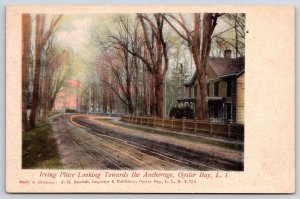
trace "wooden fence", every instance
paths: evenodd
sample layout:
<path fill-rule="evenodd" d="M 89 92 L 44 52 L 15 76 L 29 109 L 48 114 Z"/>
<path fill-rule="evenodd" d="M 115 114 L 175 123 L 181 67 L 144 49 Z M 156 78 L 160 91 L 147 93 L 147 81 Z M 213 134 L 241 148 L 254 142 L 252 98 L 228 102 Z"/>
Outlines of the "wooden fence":
<path fill-rule="evenodd" d="M 221 123 L 213 123 L 205 121 L 196 120 L 178 119 L 165 119 L 157 117 L 134 116 L 130 115 L 124 115 L 121 117 L 121 121 L 135 124 L 148 126 L 153 127 L 158 127 L 170 130 L 194 134 L 205 134 L 213 136 L 228 137 L 237 140 L 244 140 L 244 125 L 239 124 L 227 123 L 229 124 Z"/>

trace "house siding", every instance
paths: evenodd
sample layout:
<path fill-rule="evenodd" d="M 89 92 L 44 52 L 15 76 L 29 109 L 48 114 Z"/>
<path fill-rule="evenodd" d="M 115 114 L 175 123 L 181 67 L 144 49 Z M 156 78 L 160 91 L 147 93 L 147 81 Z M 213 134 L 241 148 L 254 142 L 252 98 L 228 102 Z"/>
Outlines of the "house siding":
<path fill-rule="evenodd" d="M 222 97 L 226 97 L 226 93 L 227 85 L 226 81 L 222 80 L 219 82 L 219 96 Z"/>
<path fill-rule="evenodd" d="M 237 123 L 244 123 L 244 85 L 245 87 L 244 80 L 245 76 L 243 72 L 237 79 Z"/>
<path fill-rule="evenodd" d="M 238 72 L 230 73 L 227 75 L 222 76 L 218 76 L 216 72 L 209 63 L 208 65 L 207 72 L 207 83 L 208 85 L 204 88 L 208 90 L 208 97 L 207 101 L 208 105 L 209 119 L 214 122 L 223 122 L 240 123 L 244 123 L 244 74 L 236 76 Z M 189 102 L 192 108 L 197 115 L 198 110 L 195 110 L 195 108 L 199 102 L 199 97 L 195 91 L 197 85 L 196 76 L 189 82 L 191 83 L 185 85 L 185 93 L 184 97 L 188 99 L 184 99 L 179 103 L 185 102 Z M 218 89 L 214 88 L 217 86 Z"/>

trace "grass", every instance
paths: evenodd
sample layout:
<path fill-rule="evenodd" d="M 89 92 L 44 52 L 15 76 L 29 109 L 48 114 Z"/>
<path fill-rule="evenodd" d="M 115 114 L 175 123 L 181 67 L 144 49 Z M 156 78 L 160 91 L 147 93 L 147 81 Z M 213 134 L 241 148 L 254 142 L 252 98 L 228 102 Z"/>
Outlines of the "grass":
<path fill-rule="evenodd" d="M 45 124 L 39 122 L 34 129 L 31 129 L 22 133 L 22 168 L 24 169 L 45 168 L 50 169 L 55 169 L 62 168 L 62 164 L 60 161 L 58 150 L 55 139 L 54 139 L 50 124 L 49 123 Z"/>
<path fill-rule="evenodd" d="M 164 131 L 156 130 L 140 127 L 115 122 L 108 118 L 98 118 L 97 120 L 104 122 L 106 122 L 117 126 L 126 128 L 131 129 L 142 131 L 146 133 L 149 133 L 164 136 L 176 138 L 182 140 L 191 141 L 189 142 L 198 143 L 203 143 L 211 145 L 218 146 L 238 151 L 242 151 L 245 149 L 244 148 L 243 144 L 235 143 L 223 142 L 223 141 L 208 139 L 210 138 L 192 136 L 184 134 L 177 134 Z"/>
<path fill-rule="evenodd" d="M 48 118 L 49 117 L 62 113 L 62 111 L 60 110 L 53 110 L 48 114 Z"/>

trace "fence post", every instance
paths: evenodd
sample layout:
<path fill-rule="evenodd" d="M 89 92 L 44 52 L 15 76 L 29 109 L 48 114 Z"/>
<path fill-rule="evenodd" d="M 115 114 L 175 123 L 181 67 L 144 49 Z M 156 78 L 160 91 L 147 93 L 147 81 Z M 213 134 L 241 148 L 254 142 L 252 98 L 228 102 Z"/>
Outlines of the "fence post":
<path fill-rule="evenodd" d="M 209 131 L 211 135 L 212 133 L 212 125 L 210 121 L 209 126 Z"/>
<path fill-rule="evenodd" d="M 172 120 L 171 125 L 171 129 L 174 130 L 174 126 L 173 122 L 174 124 L 174 120 L 175 119 L 171 118 L 171 122 Z"/>
<path fill-rule="evenodd" d="M 162 128 L 164 128 L 164 119 L 162 119 Z"/>
<path fill-rule="evenodd" d="M 185 129 L 185 119 L 183 119 L 182 122 L 182 130 L 184 133 Z"/>
<path fill-rule="evenodd" d="M 197 123 L 198 125 L 197 121 L 194 121 L 195 125 L 194 126 L 194 131 L 196 134 L 197 130 Z"/>
<path fill-rule="evenodd" d="M 228 133 L 228 137 L 231 137 L 231 126 L 232 125 L 228 124 L 228 130 L 227 128 Z"/>

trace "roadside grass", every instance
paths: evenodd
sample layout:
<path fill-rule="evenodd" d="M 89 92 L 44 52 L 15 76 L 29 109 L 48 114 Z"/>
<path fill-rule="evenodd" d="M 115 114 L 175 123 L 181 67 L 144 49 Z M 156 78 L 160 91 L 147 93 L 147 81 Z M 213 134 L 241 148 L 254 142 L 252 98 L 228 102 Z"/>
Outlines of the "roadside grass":
<path fill-rule="evenodd" d="M 31 129 L 22 133 L 22 168 L 25 169 L 44 168 L 55 169 L 62 168 L 63 165 L 60 161 L 58 150 L 55 139 L 54 139 L 50 124 L 49 123 L 45 124 L 39 122 L 34 129 Z"/>
<path fill-rule="evenodd" d="M 217 146 L 234 150 L 238 151 L 242 151 L 245 149 L 244 148 L 243 144 L 237 143 L 233 143 L 225 142 L 217 140 L 213 140 L 208 138 L 202 137 L 191 136 L 187 134 L 178 134 L 162 131 L 158 130 L 154 130 L 146 128 L 129 125 L 121 123 L 114 122 L 112 119 L 106 118 L 97 118 L 97 120 L 115 125 L 121 127 L 142 131 L 146 133 L 149 133 L 164 136 L 176 138 L 182 140 L 191 141 L 189 142 L 198 143 L 203 143 L 211 145 Z"/>
<path fill-rule="evenodd" d="M 58 110 L 52 110 L 48 115 L 48 117 L 51 117 L 58 114 L 62 113 L 62 111 Z"/>

